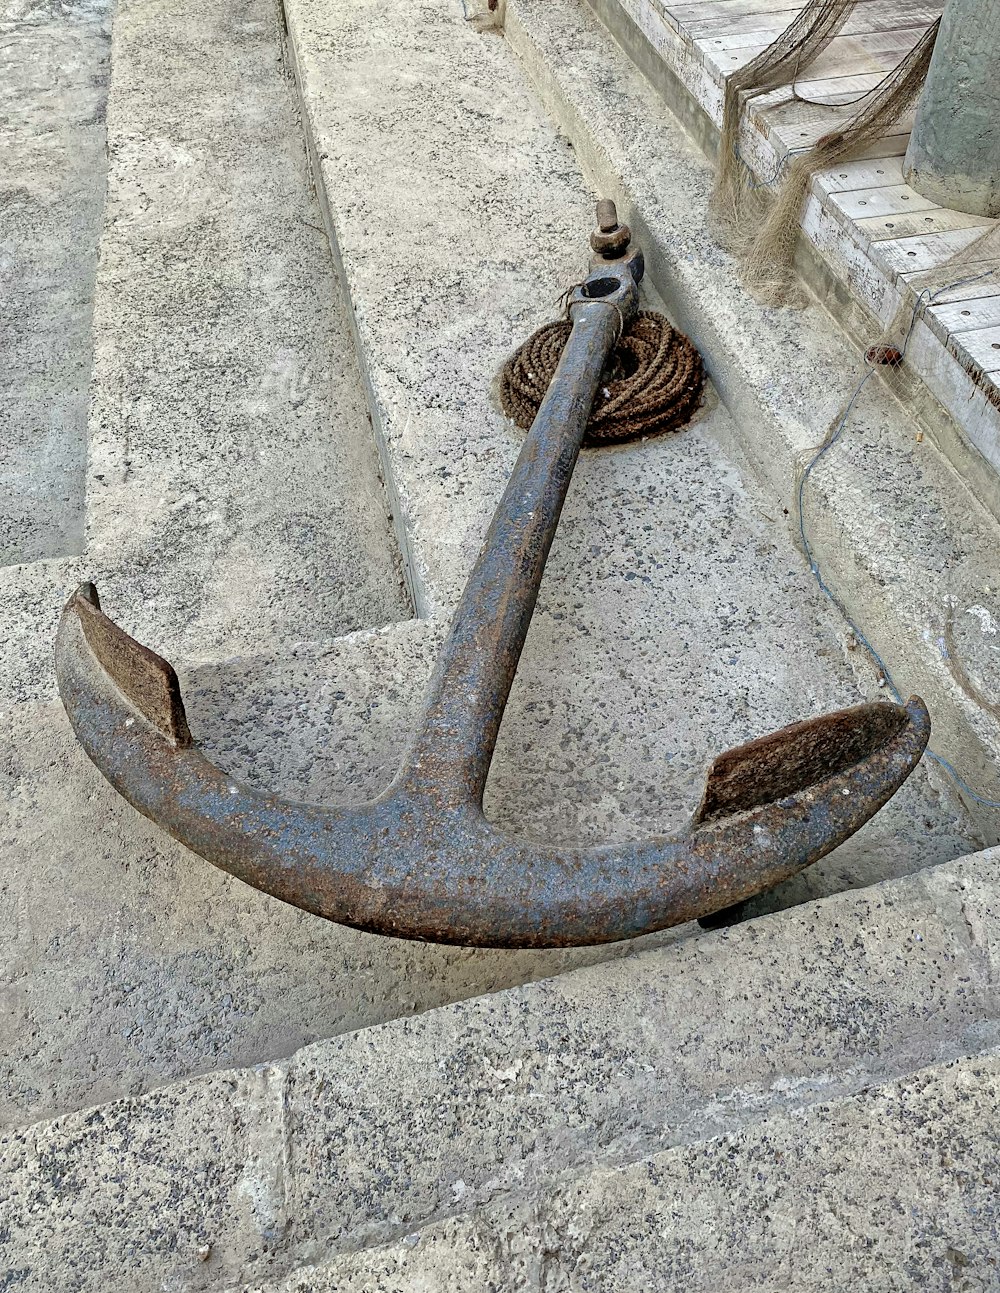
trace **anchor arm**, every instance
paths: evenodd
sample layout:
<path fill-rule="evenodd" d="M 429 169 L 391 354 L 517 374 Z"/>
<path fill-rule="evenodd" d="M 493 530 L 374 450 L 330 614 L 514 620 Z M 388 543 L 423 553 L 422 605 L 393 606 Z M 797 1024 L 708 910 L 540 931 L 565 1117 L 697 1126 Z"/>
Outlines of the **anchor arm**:
<path fill-rule="evenodd" d="M 537 948 L 591 944 L 635 937 L 731 906 L 796 874 L 855 832 L 892 794 L 918 760 L 929 735 L 929 719 L 922 703 L 864 705 L 785 729 L 717 759 L 692 833 L 596 847 L 554 847 L 512 836 L 486 821 L 478 805 L 468 802 L 443 809 L 426 796 L 395 785 L 373 803 L 341 807 L 307 805 L 248 788 L 210 763 L 192 742 L 171 736 L 162 708 L 151 716 L 137 711 L 91 647 L 116 636 L 115 655 L 119 662 L 132 647 L 143 662 L 148 653 L 103 616 L 83 591 L 70 602 L 56 642 L 60 687 L 69 717 L 88 754 L 114 786 L 135 808 L 201 857 L 256 888 L 327 919 L 379 934 L 471 946 Z M 775 775 L 783 757 L 785 772 L 756 783 L 764 802 L 756 802 L 745 770 L 765 763 Z"/>

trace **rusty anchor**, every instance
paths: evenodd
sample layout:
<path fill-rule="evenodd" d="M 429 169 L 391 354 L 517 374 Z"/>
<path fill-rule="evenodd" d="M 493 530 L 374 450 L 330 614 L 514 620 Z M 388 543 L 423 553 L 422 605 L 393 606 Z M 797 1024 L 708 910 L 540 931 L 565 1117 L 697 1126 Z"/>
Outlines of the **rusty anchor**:
<path fill-rule="evenodd" d="M 259 890 L 330 920 L 389 936 L 477 946 L 538 948 L 627 939 L 725 909 L 793 875 L 847 839 L 889 799 L 918 763 L 931 727 L 923 701 L 864 704 L 793 725 L 720 755 L 711 765 L 702 800 L 687 834 L 593 847 L 558 847 L 506 834 L 484 818 L 482 800 L 496 739 L 602 369 L 621 331 L 636 312 L 642 253 L 609 235 L 613 223 L 603 207 L 594 269 L 567 299 L 573 327 L 562 358 L 518 458 L 456 612 L 428 689 L 422 719 L 392 785 L 371 803 L 326 807 L 307 805 L 247 788 L 205 759 L 189 731 L 176 674 L 170 664 L 129 636 L 102 612 L 94 585 L 82 584 L 65 607 L 55 650 L 59 689 L 70 721 L 89 757 L 124 799 L 194 852 Z"/>

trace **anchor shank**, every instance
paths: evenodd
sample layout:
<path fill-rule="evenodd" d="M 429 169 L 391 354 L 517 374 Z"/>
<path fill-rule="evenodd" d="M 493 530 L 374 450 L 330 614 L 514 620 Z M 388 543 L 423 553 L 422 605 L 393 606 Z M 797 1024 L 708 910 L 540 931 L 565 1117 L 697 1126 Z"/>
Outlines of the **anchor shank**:
<path fill-rule="evenodd" d="M 638 292 L 629 270 L 614 268 L 614 290 L 589 301 L 579 290 L 571 303 L 574 326 L 548 390 L 522 448 L 452 622 L 449 634 L 430 683 L 422 721 L 396 783 L 445 805 L 481 800 L 500 724 L 536 602 L 539 586 L 578 455 L 601 372 L 625 322 L 634 314 Z M 611 280 L 607 275 L 591 277 L 606 286 Z"/>

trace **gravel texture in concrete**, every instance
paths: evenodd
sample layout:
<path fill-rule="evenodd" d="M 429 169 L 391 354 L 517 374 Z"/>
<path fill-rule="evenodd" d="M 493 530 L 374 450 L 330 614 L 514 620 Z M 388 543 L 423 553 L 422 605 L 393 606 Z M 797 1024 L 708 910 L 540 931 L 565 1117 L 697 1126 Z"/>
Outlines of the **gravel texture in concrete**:
<path fill-rule="evenodd" d="M 555 296 L 585 271 L 594 200 L 572 148 L 541 110 L 507 41 L 465 19 L 459 0 L 425 0 L 389 15 L 373 0 L 327 4 L 289 0 L 287 11 L 304 109 L 358 331 L 363 366 L 376 410 L 376 429 L 399 501 L 418 604 L 446 612 L 457 599 L 521 441 L 487 393 L 510 348 L 556 312 Z M 677 828 L 696 808 L 711 755 L 789 722 L 883 693 L 836 611 L 818 590 L 772 497 L 761 490 L 740 451 L 734 419 L 711 393 L 698 423 L 680 434 L 583 455 L 568 498 L 513 697 L 529 706 L 540 727 L 510 767 L 500 759 L 490 786 L 491 801 L 517 803 L 523 821 L 561 836 L 580 831 L 577 810 L 563 828 L 560 801 L 584 778 L 603 783 L 604 830 Z M 868 882 L 911 868 L 916 838 L 938 838 L 942 860 L 982 843 L 942 779 L 921 771 L 892 806 L 848 845 L 786 892 L 790 897 Z M 734 315 L 726 352 L 741 345 L 751 321 Z M 382 255 L 373 239 L 391 224 L 397 237 L 392 256 Z M 562 755 L 548 758 L 546 746 L 558 736 Z M 372 138 L 380 140 L 378 167 L 370 165 Z M 684 156 L 699 180 L 705 167 Z"/>
<path fill-rule="evenodd" d="M 1000 1208 L 995 1179 L 1000 1140 L 994 1115 L 1000 1092 L 1000 1059 L 995 1053 L 921 1071 L 901 1081 L 841 1100 L 771 1117 L 746 1130 L 658 1155 L 620 1171 L 599 1171 L 522 1202 L 440 1222 L 391 1245 L 301 1271 L 284 1281 L 244 1293 L 464 1293 L 472 1288 L 507 1293 L 538 1289 L 583 1293 L 717 1293 L 793 1289 L 817 1293 L 859 1287 L 871 1293 L 984 1293 L 1000 1286 Z"/>
<path fill-rule="evenodd" d="M 257 652 L 407 618 L 410 614 L 347 320 L 310 178 L 292 82 L 284 62 L 279 10 L 267 0 L 247 5 L 211 5 L 192 0 L 169 6 L 123 0 L 116 12 L 108 115 L 109 183 L 94 315 L 95 361 L 88 480 L 88 555 L 110 614 L 127 607 L 132 630 L 163 652 L 208 658 Z"/>
<path fill-rule="evenodd" d="M 634 944 L 559 952 L 491 952 L 383 939 L 328 923 L 267 897 L 206 864 L 134 812 L 106 783 L 73 740 L 59 702 L 11 707 L 0 720 L 3 856 L 2 880 L 6 935 L 0 957 L 4 1009 L 0 1021 L 0 1121 L 22 1123 L 140 1090 L 193 1073 L 282 1057 L 313 1040 L 632 951 Z M 386 630 L 342 638 L 324 652 L 253 658 L 189 667 L 182 673 L 192 725 L 210 756 L 246 782 L 307 801 L 348 802 L 376 794 L 397 768 L 441 635 L 430 626 L 415 621 Z"/>
<path fill-rule="evenodd" d="M 843 894 L 695 939 L 308 1046 L 285 1064 L 211 1075 L 6 1135 L 0 1148 L 5 1184 L 0 1210 L 2 1269 L 18 1272 L 18 1291 L 198 1289 L 282 1276 L 307 1262 L 404 1237 L 425 1224 L 506 1198 L 539 1194 L 571 1176 L 749 1127 L 767 1114 L 813 1105 L 999 1044 L 997 858 L 995 851 L 855 893 Z M 842 1145 L 845 1174 L 859 1140 Z"/>
<path fill-rule="evenodd" d="M 620 953 L 623 948 L 540 955 L 472 952 L 382 941 L 303 916 L 219 874 L 131 812 L 84 759 L 53 696 L 49 658 L 58 605 L 81 572 L 97 576 L 108 611 L 182 670 L 195 734 L 234 776 L 308 800 L 337 803 L 381 789 L 397 764 L 450 611 L 521 439 L 494 408 L 489 387 L 508 346 L 553 312 L 552 297 L 584 267 L 592 201 L 571 153 L 530 96 L 508 46 L 449 1 L 386 14 L 354 2 L 294 24 L 317 141 L 324 121 L 325 181 L 390 477 L 430 620 L 332 639 L 366 617 L 403 616 L 374 469 L 361 396 L 313 208 L 270 10 L 126 2 L 118 12 L 110 105 L 111 193 L 99 286 L 90 548 L 85 562 L 44 562 L 3 571 L 10 694 L 3 893 L 12 915 L 6 954 L 5 1118 L 20 1123 L 208 1069 L 279 1058 L 306 1042 Z M 729 413 L 711 394 L 699 422 L 679 435 L 583 456 L 564 514 L 487 789 L 487 812 L 511 829 L 544 839 L 602 841 L 684 828 L 713 754 L 784 723 L 880 693 L 747 469 L 733 450 Z M 960 808 L 922 770 L 864 831 L 790 889 L 784 901 L 865 883 L 969 852 L 980 842 Z M 310 379 L 261 391 L 256 376 L 285 360 Z M 328 527 L 320 550 L 297 520 L 306 505 Z"/>
<path fill-rule="evenodd" d="M 0 565 L 81 551 L 83 545 L 87 401 L 91 362 L 91 316 L 106 172 L 104 117 L 110 41 L 110 0 L 5 0 L 0 6 L 0 138 L 4 159 L 0 193 L 0 405 Z"/>

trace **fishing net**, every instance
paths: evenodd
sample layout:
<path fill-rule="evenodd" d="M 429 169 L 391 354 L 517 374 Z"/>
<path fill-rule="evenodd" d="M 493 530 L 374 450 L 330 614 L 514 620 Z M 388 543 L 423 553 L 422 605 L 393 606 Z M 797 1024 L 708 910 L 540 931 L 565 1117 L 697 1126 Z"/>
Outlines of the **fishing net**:
<path fill-rule="evenodd" d="M 859 0 L 810 0 L 785 30 L 747 64 L 726 79 L 717 172 L 710 205 L 716 235 L 722 244 L 737 253 L 746 245 L 763 212 L 765 198 L 763 190 L 739 156 L 739 136 L 744 113 L 752 99 L 794 82 L 840 31 Z"/>
<path fill-rule="evenodd" d="M 802 205 L 812 176 L 856 155 L 889 133 L 891 127 L 914 105 L 924 83 L 939 25 L 936 20 L 893 71 L 860 100 L 855 112 L 839 127 L 821 137 L 813 147 L 793 160 L 786 170 L 776 193 L 767 200 L 766 211 L 755 233 L 742 252 L 742 275 L 745 285 L 762 301 L 769 304 L 785 304 L 792 286 L 791 268 L 799 230 Z"/>
<path fill-rule="evenodd" d="M 913 106 L 924 83 L 939 24 L 936 20 L 901 62 L 872 89 L 857 100 L 852 114 L 835 129 L 824 134 L 813 147 L 789 161 L 776 190 L 757 178 L 739 156 L 740 131 L 751 100 L 788 84 L 791 99 L 800 99 L 794 88 L 796 80 L 840 32 L 859 0 L 809 0 L 786 29 L 759 54 L 726 80 L 718 168 L 710 205 L 712 224 L 718 240 L 740 258 L 743 281 L 764 304 L 787 304 L 795 299 L 791 268 L 799 231 L 802 206 L 812 175 L 856 155 L 888 133 L 891 127 Z M 848 105 L 829 105 L 832 112 Z"/>
<path fill-rule="evenodd" d="M 1000 221 L 994 221 L 973 236 L 969 244 L 935 266 L 908 276 L 902 287 L 900 304 L 880 336 L 866 351 L 866 361 L 893 369 L 899 367 L 905 355 L 914 323 L 924 308 L 957 289 L 969 287 L 972 298 L 979 291 L 988 296 L 1000 283 Z"/>

